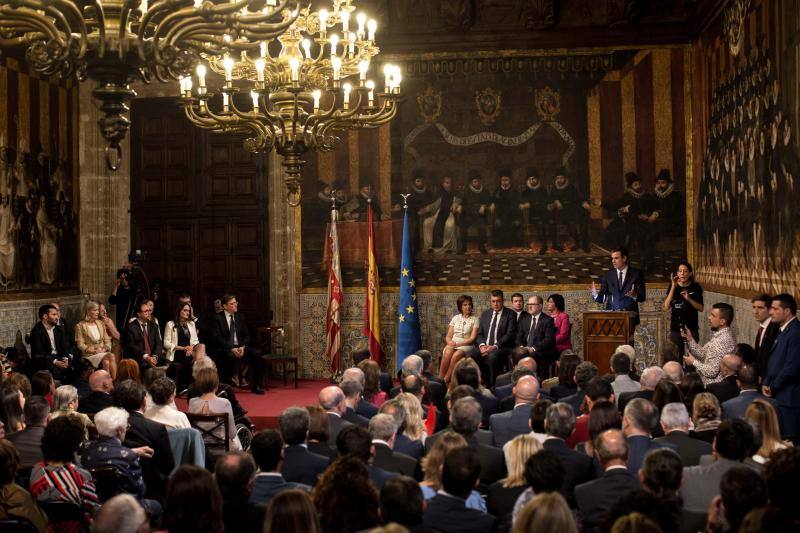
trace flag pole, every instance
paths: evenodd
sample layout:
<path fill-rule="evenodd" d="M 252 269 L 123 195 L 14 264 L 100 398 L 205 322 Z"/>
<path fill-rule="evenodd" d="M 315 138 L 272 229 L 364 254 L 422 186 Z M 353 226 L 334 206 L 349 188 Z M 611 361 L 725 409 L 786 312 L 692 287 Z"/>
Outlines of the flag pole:
<path fill-rule="evenodd" d="M 337 220 L 337 215 L 335 190 L 331 190 L 331 227 L 326 242 L 328 249 L 328 308 L 326 312 L 326 341 L 327 345 L 326 354 L 330 357 L 332 370 L 330 382 L 336 384 L 343 373 L 341 355 L 341 310 L 343 302 L 343 296 L 341 274 L 339 259 L 338 234 L 336 226 Z"/>

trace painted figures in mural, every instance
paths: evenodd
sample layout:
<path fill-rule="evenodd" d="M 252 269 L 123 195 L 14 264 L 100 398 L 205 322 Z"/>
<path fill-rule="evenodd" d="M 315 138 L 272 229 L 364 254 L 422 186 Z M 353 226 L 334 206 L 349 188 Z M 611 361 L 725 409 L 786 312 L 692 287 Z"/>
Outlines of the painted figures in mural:
<path fill-rule="evenodd" d="M 737 267 L 784 273 L 791 269 L 795 246 L 796 231 L 800 222 L 797 200 L 799 188 L 795 182 L 800 176 L 800 160 L 789 120 L 780 104 L 780 87 L 772 61 L 764 45 L 753 49 L 748 57 L 743 57 L 712 93 L 707 151 L 697 199 L 698 211 L 696 235 L 701 263 L 714 266 Z"/>
<path fill-rule="evenodd" d="M 31 289 L 73 284 L 76 280 L 76 230 L 71 200 L 71 182 L 67 176 L 68 166 L 66 162 L 53 160 L 43 154 L 33 158 L 23 142 L 18 151 L 0 145 L 0 286 L 6 289 Z"/>

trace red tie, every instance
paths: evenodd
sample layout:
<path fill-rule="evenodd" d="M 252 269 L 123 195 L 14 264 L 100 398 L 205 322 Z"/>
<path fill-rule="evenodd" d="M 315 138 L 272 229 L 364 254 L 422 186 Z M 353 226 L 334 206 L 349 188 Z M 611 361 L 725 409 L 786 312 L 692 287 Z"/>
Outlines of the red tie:
<path fill-rule="evenodd" d="M 147 327 L 146 325 L 142 325 L 143 338 L 144 342 L 144 346 L 145 354 L 149 355 L 153 355 L 151 351 L 148 334 L 147 331 Z"/>
<path fill-rule="evenodd" d="M 760 347 L 762 336 L 764 329 L 763 325 L 758 327 L 759 328 L 756 339 L 755 345 L 755 349 L 758 350 Z"/>

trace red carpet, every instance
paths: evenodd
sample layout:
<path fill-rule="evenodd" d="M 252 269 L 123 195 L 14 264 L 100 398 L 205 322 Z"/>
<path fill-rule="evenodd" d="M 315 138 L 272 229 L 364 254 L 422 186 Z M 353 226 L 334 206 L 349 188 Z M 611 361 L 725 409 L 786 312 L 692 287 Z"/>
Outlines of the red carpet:
<path fill-rule="evenodd" d="M 304 406 L 318 403 L 318 397 L 320 390 L 329 385 L 329 381 L 321 380 L 299 380 L 298 388 L 294 388 L 292 381 L 285 388 L 280 380 L 271 380 L 269 389 L 263 396 L 251 394 L 248 390 L 236 389 L 236 396 L 242 407 L 248 411 L 248 415 L 258 429 L 271 428 L 277 428 L 279 415 L 286 408 L 293 405 Z M 179 409 L 186 410 L 187 402 L 178 398 L 176 402 Z"/>

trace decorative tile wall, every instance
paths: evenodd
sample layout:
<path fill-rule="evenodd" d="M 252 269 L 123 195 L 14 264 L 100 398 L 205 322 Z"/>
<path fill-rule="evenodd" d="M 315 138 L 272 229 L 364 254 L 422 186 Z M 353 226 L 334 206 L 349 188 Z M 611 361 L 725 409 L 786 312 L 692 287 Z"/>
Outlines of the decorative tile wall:
<path fill-rule="evenodd" d="M 0 302 L 0 347 L 14 346 L 18 332 L 23 340 L 38 319 L 37 312 L 40 306 L 55 301 L 51 299 L 35 299 Z M 84 297 L 81 295 L 58 298 L 62 304 L 66 317 L 72 325 L 82 318 Z"/>

